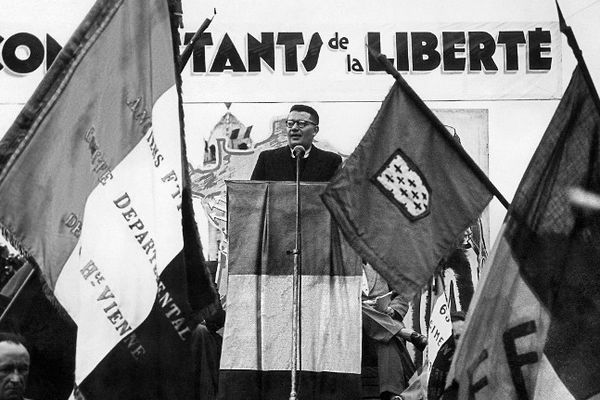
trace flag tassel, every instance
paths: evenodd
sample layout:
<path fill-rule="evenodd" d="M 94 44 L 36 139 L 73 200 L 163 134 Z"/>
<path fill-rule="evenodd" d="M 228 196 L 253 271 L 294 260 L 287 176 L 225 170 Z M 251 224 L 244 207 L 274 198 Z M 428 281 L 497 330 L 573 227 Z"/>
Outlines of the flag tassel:
<path fill-rule="evenodd" d="M 438 131 L 440 131 L 454 149 L 458 152 L 461 157 L 484 184 L 508 211 L 510 204 L 506 199 L 490 180 L 488 177 L 461 146 L 452 138 L 444 126 L 435 115 L 416 94 L 410 86 L 406 82 L 399 72 L 389 61 L 385 55 L 374 50 L 367 45 L 368 50 L 379 62 L 385 69 L 385 71 L 393 77 L 411 97 L 423 112 L 437 125 Z"/>

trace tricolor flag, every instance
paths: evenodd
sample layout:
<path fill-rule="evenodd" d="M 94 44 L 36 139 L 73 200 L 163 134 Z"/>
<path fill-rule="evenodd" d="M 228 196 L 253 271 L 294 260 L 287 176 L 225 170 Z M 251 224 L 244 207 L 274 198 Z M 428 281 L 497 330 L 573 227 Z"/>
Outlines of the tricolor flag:
<path fill-rule="evenodd" d="M 291 384 L 292 314 L 292 283 L 293 257 L 290 251 L 295 248 L 295 184 L 279 182 L 232 182 L 228 184 L 229 280 L 219 386 L 219 399 L 284 399 L 289 397 Z M 362 271 L 361 260 L 341 237 L 319 197 L 326 184 L 303 183 L 301 187 L 302 205 L 302 252 L 300 326 L 298 378 L 298 398 L 303 400 L 318 399 L 360 399 L 361 347 L 361 304 L 360 300 Z"/>
<path fill-rule="evenodd" d="M 397 292 L 409 299 L 429 280 L 441 259 L 451 251 L 460 235 L 477 219 L 492 197 L 487 179 L 445 128 L 402 78 L 398 74 L 397 81 L 391 89 L 369 129 L 343 167 L 332 180 L 323 195 L 323 199 L 348 241 L 363 258 L 372 265 Z"/>
<path fill-rule="evenodd" d="M 190 318 L 192 311 L 205 311 L 215 303 L 215 292 L 202 263 L 185 181 L 174 51 L 167 1 L 100 0 L 95 5 L 58 57 L 50 70 L 5 137 L 0 146 L 0 223 L 5 233 L 39 266 L 47 286 L 77 326 L 75 366 L 75 394 L 90 399 L 193 399 L 192 363 L 189 345 L 193 327 Z M 196 254 L 195 266 L 187 264 L 189 254 Z M 189 301 L 192 290 L 201 293 Z"/>
<path fill-rule="evenodd" d="M 569 188 L 580 187 L 595 193 L 600 193 L 600 115 L 595 91 L 587 83 L 582 69 L 579 65 L 522 179 L 493 250 L 491 262 L 478 286 L 467 320 L 466 330 L 461 339 L 453 362 L 454 376 L 459 385 L 459 398 L 494 399 L 582 399 L 599 398 L 600 388 L 600 215 L 583 213 L 571 206 L 569 199 Z"/>

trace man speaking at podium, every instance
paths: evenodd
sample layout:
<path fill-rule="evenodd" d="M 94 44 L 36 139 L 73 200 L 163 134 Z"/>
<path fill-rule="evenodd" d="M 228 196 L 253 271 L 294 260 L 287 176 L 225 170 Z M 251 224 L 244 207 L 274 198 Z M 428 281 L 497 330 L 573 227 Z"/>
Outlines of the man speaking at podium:
<path fill-rule="evenodd" d="M 360 399 L 360 316 L 361 310 L 359 301 L 361 274 L 361 260 L 341 237 L 319 196 L 328 181 L 334 176 L 342 161 L 340 155 L 314 147 L 313 140 L 319 129 L 319 115 L 313 108 L 305 105 L 293 105 L 286 118 L 287 145 L 260 153 L 251 177 L 252 182 L 228 182 L 228 225 L 230 234 L 229 249 L 228 312 L 225 328 L 223 356 L 221 360 L 219 383 L 220 400 L 247 399 L 251 400 L 282 399 L 289 394 L 289 399 L 314 400 Z M 306 210 L 301 227 L 297 222 L 300 208 Z M 303 182 L 301 202 L 299 185 L 293 185 L 297 179 Z"/>
<path fill-rule="evenodd" d="M 288 145 L 278 148 L 261 152 L 255 167 L 251 176 L 251 180 L 271 181 L 296 181 L 296 156 L 302 157 L 300 164 L 300 180 L 310 182 L 326 182 L 331 179 L 342 161 L 338 154 L 316 148 L 312 143 L 315 136 L 319 131 L 319 115 L 312 107 L 305 105 L 293 105 L 285 122 L 287 131 Z"/>

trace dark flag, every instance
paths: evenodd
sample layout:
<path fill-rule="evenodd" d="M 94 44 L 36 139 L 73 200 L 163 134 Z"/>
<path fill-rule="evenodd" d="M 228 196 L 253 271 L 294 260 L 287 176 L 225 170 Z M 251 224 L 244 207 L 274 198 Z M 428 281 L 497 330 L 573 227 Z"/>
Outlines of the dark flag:
<path fill-rule="evenodd" d="M 448 254 L 464 231 L 474 222 L 491 199 L 492 194 L 481 178 L 482 173 L 476 174 L 472 162 L 441 124 L 401 77 L 398 77 L 371 126 L 344 166 L 332 180 L 322 198 L 353 248 L 380 273 L 395 290 L 409 300 L 428 281 L 442 257 Z"/>
<path fill-rule="evenodd" d="M 75 366 L 75 395 L 87 399 L 189 399 L 194 398 L 193 363 L 190 347 L 194 314 L 202 314 L 214 307 L 217 297 L 205 267 L 194 222 L 182 143 L 173 38 L 167 1 L 99 0 L 60 54 L 38 88 L 0 144 L 0 226 L 7 237 L 33 262 L 38 265 L 46 286 L 77 327 Z M 55 342 L 68 339 L 57 337 Z"/>
<path fill-rule="evenodd" d="M 600 114 L 594 99 L 596 95 L 585 79 L 582 69 L 579 65 L 574 72 L 569 85 L 520 183 L 493 252 L 491 265 L 479 286 L 453 366 L 460 390 L 460 399 L 475 395 L 479 399 L 587 399 L 600 393 L 600 269 L 600 215 L 573 208 L 569 200 L 569 189 L 575 187 L 594 193 L 600 193 Z"/>

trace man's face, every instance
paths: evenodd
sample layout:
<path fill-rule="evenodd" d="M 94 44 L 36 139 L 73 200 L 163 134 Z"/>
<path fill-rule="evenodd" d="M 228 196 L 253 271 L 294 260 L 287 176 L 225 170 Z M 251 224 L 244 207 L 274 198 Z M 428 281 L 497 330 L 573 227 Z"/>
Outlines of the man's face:
<path fill-rule="evenodd" d="M 292 111 L 288 114 L 287 123 L 295 122 L 292 127 L 287 126 L 287 134 L 289 147 L 293 149 L 295 146 L 300 145 L 307 149 L 311 146 L 314 138 L 319 129 L 315 122 L 308 112 Z M 306 123 L 302 129 L 297 121 L 301 121 Z"/>
<path fill-rule="evenodd" d="M 0 343 L 0 400 L 19 400 L 23 399 L 24 394 L 29 371 L 30 360 L 29 353 L 23 345 L 5 341 Z"/>

